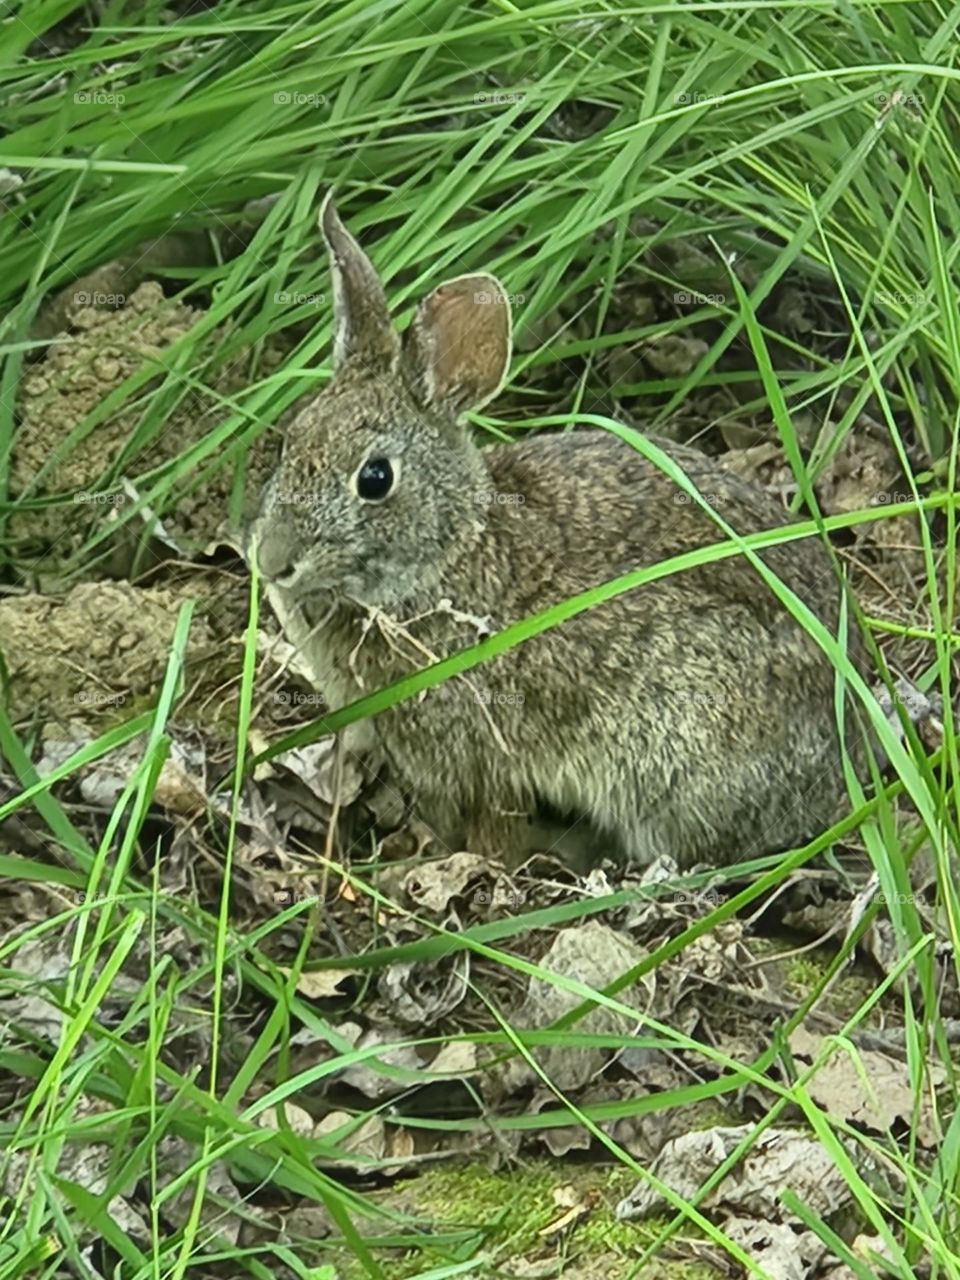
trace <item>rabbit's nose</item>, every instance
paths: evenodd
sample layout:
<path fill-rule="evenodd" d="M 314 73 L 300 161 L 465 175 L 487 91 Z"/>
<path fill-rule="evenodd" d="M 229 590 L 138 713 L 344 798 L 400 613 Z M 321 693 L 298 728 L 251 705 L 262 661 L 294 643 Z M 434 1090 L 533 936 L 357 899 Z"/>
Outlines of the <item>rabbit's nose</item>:
<path fill-rule="evenodd" d="M 271 532 L 259 538 L 256 547 L 256 556 L 258 568 L 262 576 L 269 581 L 281 585 L 289 585 L 295 576 L 297 568 L 297 559 L 293 545 L 282 534 L 278 535 Z"/>

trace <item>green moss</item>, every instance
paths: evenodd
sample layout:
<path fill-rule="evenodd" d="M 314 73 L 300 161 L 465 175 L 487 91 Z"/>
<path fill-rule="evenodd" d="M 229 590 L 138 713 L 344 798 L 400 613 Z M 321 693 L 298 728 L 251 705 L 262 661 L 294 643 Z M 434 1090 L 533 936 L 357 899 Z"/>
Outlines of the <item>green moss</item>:
<path fill-rule="evenodd" d="M 874 990 L 872 980 L 864 974 L 853 970 L 836 978 L 830 986 L 823 1008 L 845 1021 L 857 1009 L 868 1001 Z M 793 958 L 786 972 L 787 983 L 802 998 L 806 998 L 824 979 L 835 957 L 824 949 L 801 957 Z M 875 1011 L 865 1025 L 869 1025 L 880 1015 Z"/>
<path fill-rule="evenodd" d="M 447 1243 L 433 1248 L 429 1242 L 399 1254 L 392 1250 L 375 1250 L 387 1280 L 404 1280 L 430 1267 L 470 1260 L 482 1256 L 489 1258 L 489 1266 L 470 1273 L 479 1276 L 497 1274 L 509 1263 L 512 1268 L 519 1259 L 545 1263 L 555 1258 L 561 1275 L 565 1260 L 576 1260 L 577 1274 L 611 1280 L 627 1275 L 666 1224 L 662 1221 L 635 1223 L 617 1221 L 615 1205 L 634 1186 L 635 1176 L 623 1167 L 571 1166 L 564 1168 L 540 1160 L 512 1170 L 494 1173 L 482 1165 L 444 1167 L 398 1184 L 387 1194 L 375 1197 L 386 1207 L 409 1216 L 425 1231 L 449 1237 Z M 644 1274 L 644 1280 L 656 1274 L 659 1280 L 717 1280 L 717 1271 L 700 1264 L 657 1262 Z M 554 1202 L 554 1192 L 572 1185 L 577 1202 L 593 1203 L 589 1213 L 567 1231 L 552 1235 L 547 1229 L 562 1218 L 565 1210 Z M 354 1258 L 345 1258 L 340 1264 L 343 1280 L 360 1280 L 364 1270 Z M 460 1240 L 450 1241 L 449 1236 L 462 1232 Z"/>
<path fill-rule="evenodd" d="M 787 972 L 787 981 L 802 994 L 807 994 L 825 977 L 826 965 L 820 964 L 810 955 L 794 958 L 789 965 Z"/>

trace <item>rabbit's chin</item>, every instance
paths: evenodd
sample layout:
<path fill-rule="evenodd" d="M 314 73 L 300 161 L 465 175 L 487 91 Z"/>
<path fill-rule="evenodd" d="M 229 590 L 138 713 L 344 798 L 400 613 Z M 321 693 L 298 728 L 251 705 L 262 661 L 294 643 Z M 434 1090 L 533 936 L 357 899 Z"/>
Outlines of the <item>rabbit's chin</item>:
<path fill-rule="evenodd" d="M 309 589 L 298 588 L 299 599 L 311 616 L 326 612 L 331 605 L 346 604 L 368 609 L 391 611 L 402 609 L 406 602 L 423 595 L 425 584 L 421 578 L 372 578 L 368 575 L 359 574 L 345 576 L 334 581 L 317 578 L 310 582 Z"/>
<path fill-rule="evenodd" d="M 298 570 L 294 590 L 303 602 L 316 598 L 319 605 L 333 601 L 392 611 L 402 610 L 406 603 L 429 596 L 440 584 L 440 574 L 436 566 L 425 570 L 421 560 L 411 563 L 398 556 L 378 556 L 362 560 L 358 558 L 349 564 L 325 565 L 317 559 L 304 562 Z"/>
<path fill-rule="evenodd" d="M 422 596 L 424 583 L 400 580 L 392 582 L 381 580 L 374 581 L 359 579 L 346 581 L 333 594 L 342 601 L 368 609 L 373 608 L 386 611 L 402 610 L 405 604 L 414 598 Z"/>

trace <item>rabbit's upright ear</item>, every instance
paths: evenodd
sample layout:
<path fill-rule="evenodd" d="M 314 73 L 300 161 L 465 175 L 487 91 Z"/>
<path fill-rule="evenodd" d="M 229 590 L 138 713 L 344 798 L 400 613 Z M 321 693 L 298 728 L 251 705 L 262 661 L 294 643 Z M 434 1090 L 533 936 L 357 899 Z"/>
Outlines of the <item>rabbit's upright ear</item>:
<path fill-rule="evenodd" d="M 506 380 L 511 356 L 511 313 L 509 301 L 499 281 L 488 274 L 459 276 L 443 283 L 421 301 L 414 319 L 404 336 L 402 366 L 412 391 L 423 405 L 457 417 L 467 410 L 480 407 L 494 397 Z"/>
<path fill-rule="evenodd" d="M 400 350 L 399 338 L 392 325 L 384 287 L 374 267 L 357 242 L 342 224 L 329 192 L 321 205 L 319 221 L 329 254 L 334 300 L 334 369 L 351 359 L 377 370 L 389 369 L 396 363 Z"/>

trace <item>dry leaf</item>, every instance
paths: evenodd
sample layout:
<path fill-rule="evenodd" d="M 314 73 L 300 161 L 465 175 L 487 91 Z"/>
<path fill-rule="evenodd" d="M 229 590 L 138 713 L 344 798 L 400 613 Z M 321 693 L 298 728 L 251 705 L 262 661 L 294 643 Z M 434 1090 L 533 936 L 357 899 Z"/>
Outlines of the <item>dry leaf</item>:
<path fill-rule="evenodd" d="M 260 1127 L 280 1131 L 285 1128 L 302 1137 L 315 1137 L 316 1123 L 310 1113 L 296 1104 L 287 1101 L 283 1104 L 282 1111 L 286 1124 L 281 1117 L 281 1108 L 274 1106 L 268 1108 L 257 1116 L 255 1123 Z"/>
<path fill-rule="evenodd" d="M 594 921 L 561 930 L 539 963 L 543 969 L 600 991 L 646 958 L 646 951 L 609 927 Z M 613 1050 L 561 1046 L 537 1048 L 533 1053 L 554 1085 L 566 1092 L 579 1087 L 603 1070 L 613 1056 Z M 538 978 L 531 978 L 526 998 L 510 1020 L 519 1029 L 536 1029 L 550 1026 L 561 1016 L 585 1002 L 583 996 Z M 577 1023 L 577 1032 L 628 1034 L 635 1030 L 640 1019 L 621 1015 L 604 1007 L 596 1007 Z M 506 1096 L 541 1079 L 526 1062 L 517 1058 L 494 1070 L 493 1077 Z M 644 1008 L 649 1001 L 646 988 L 634 988 L 617 993 L 620 1004 Z"/>
<path fill-rule="evenodd" d="M 422 861 L 408 872 L 404 878 L 402 888 L 409 898 L 424 910 L 438 914 L 446 910 L 452 898 L 460 896 L 469 883 L 489 874 L 490 870 L 489 860 L 479 855 L 460 851 L 447 858 Z"/>
<path fill-rule="evenodd" d="M 733 1217 L 721 1224 L 724 1233 L 743 1248 L 762 1270 L 763 1275 L 770 1280 L 810 1280 L 825 1255 L 825 1247 L 813 1232 L 795 1230 L 788 1224 Z"/>
<path fill-rule="evenodd" d="M 729 1175 L 699 1205 L 706 1212 L 760 1219 L 765 1222 L 793 1222 L 780 1197 L 787 1187 L 816 1214 L 827 1218 L 848 1204 L 851 1190 L 822 1144 L 802 1133 L 781 1129 L 767 1129 Z M 754 1128 L 747 1125 L 736 1127 L 719 1127 L 691 1132 L 667 1143 L 654 1162 L 652 1173 L 683 1199 L 692 1201 L 705 1181 Z M 644 1181 L 617 1205 L 618 1219 L 641 1218 L 672 1211 L 670 1204 L 650 1185 Z"/>
<path fill-rule="evenodd" d="M 349 979 L 360 975 L 361 970 L 346 968 L 330 968 L 321 970 L 301 972 L 297 979 L 296 986 L 299 993 L 311 999 L 325 999 L 343 996 L 345 993 L 338 988 Z M 285 974 L 289 975 L 290 969 L 281 969 Z"/>
<path fill-rule="evenodd" d="M 848 1051 L 832 1041 L 830 1056 L 804 1085 L 812 1098 L 829 1114 L 860 1127 L 883 1133 L 899 1124 L 908 1126 L 922 1146 L 933 1149 L 942 1139 L 927 1091 L 918 1096 L 906 1063 L 873 1050 L 852 1047 Z M 809 1063 L 813 1063 L 825 1048 L 825 1039 L 799 1027 L 790 1037 L 791 1053 Z M 928 1084 L 939 1085 L 945 1080 L 943 1070 L 932 1063 L 928 1065 Z"/>

